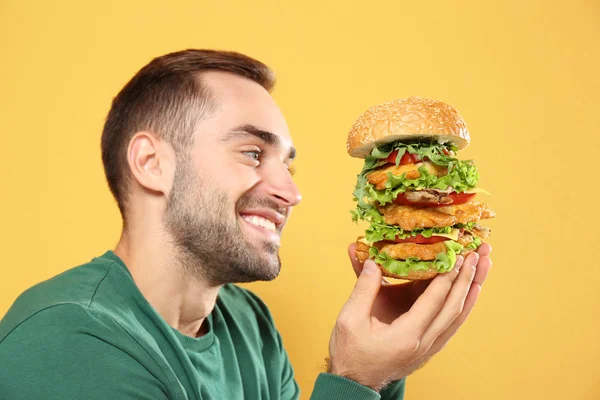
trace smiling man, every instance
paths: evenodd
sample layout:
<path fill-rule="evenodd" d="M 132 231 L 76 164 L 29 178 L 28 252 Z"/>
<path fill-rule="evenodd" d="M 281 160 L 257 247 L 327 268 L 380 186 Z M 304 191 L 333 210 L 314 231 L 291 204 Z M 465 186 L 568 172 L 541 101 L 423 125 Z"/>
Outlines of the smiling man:
<path fill-rule="evenodd" d="M 108 183 L 123 217 L 123 233 L 115 249 L 30 289 L 20 296 L 0 323 L 0 399 L 298 399 L 299 393 L 291 365 L 267 307 L 255 295 L 233 283 L 275 279 L 281 268 L 279 256 L 280 236 L 292 208 L 302 199 L 289 171 L 296 153 L 283 116 L 269 93 L 275 83 L 272 72 L 260 62 L 237 53 L 202 50 L 188 50 L 159 57 L 140 70 L 114 100 L 102 134 L 102 157 Z M 488 245 L 476 254 L 458 262 L 454 272 L 440 275 L 427 286 L 381 287 L 380 270 L 368 261 L 363 268 L 356 262 L 353 245 L 348 250 L 359 280 L 340 314 L 330 342 L 331 369 L 317 378 L 312 399 L 402 399 L 405 378 L 442 348 L 470 313 L 490 264 Z"/>

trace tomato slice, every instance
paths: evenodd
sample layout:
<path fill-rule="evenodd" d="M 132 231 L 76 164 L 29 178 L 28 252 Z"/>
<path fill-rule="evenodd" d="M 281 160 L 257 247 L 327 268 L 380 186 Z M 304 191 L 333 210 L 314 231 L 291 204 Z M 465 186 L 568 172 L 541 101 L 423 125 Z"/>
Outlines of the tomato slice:
<path fill-rule="evenodd" d="M 405 152 L 403 156 L 401 158 L 399 165 L 403 165 L 412 163 L 416 163 L 420 162 L 418 155 Z M 398 150 L 394 150 L 385 160 L 389 163 L 394 163 L 395 165 L 397 154 L 398 156 Z"/>
<path fill-rule="evenodd" d="M 450 198 L 454 201 L 450 204 L 446 204 L 427 202 L 413 202 L 407 199 L 404 193 L 399 194 L 397 198 L 394 201 L 395 204 L 404 205 L 412 205 L 434 207 L 439 207 L 463 204 L 469 201 L 476 193 L 460 193 L 452 192 L 446 196 Z"/>
<path fill-rule="evenodd" d="M 410 154 L 407 150 L 401 158 L 399 165 L 403 165 L 411 163 L 417 163 L 421 161 L 417 154 Z M 389 163 L 396 163 L 396 158 L 398 154 L 398 150 L 394 150 L 385 160 Z M 450 152 L 446 149 L 442 150 L 446 155 L 450 155 Z M 423 161 L 427 161 L 429 159 L 426 157 L 424 157 Z"/>
<path fill-rule="evenodd" d="M 397 236 L 394 241 L 397 243 L 405 243 L 428 244 L 432 244 L 442 242 L 450 239 L 444 237 L 436 236 L 432 236 L 429 238 L 427 238 L 422 235 L 418 235 L 403 239 L 399 239 Z"/>

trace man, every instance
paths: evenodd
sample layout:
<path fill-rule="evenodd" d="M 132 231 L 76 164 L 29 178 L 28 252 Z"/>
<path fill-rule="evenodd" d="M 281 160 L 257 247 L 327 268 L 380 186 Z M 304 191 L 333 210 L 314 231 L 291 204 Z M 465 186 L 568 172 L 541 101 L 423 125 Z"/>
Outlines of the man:
<path fill-rule="evenodd" d="M 231 283 L 274 279 L 281 269 L 278 254 L 280 235 L 291 210 L 302 198 L 291 177 L 290 166 L 295 154 L 285 120 L 269 93 L 275 81 L 267 66 L 242 54 L 202 50 L 189 50 L 158 57 L 140 71 L 114 99 L 102 136 L 102 157 L 108 182 L 123 217 L 123 233 L 116 249 L 23 292 L 0 323 L 0 399 L 297 399 L 299 390 L 281 340 L 266 306 L 254 294 Z M 462 324 L 472 308 L 491 263 L 489 245 L 458 263 L 454 271 L 435 278 L 428 286 L 381 287 L 380 270 L 370 261 L 361 269 L 350 246 L 349 254 L 359 278 L 348 302 L 343 307 L 331 337 L 329 371 L 317 377 L 312 399 L 402 399 L 405 378 L 440 350 Z"/>

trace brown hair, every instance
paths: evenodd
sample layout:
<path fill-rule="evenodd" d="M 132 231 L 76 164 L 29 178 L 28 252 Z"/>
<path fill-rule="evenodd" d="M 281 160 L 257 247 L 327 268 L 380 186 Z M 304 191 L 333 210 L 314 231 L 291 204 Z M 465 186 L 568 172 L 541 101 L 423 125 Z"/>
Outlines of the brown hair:
<path fill-rule="evenodd" d="M 128 165 L 126 152 L 129 142 L 136 132 L 145 131 L 154 133 L 173 146 L 176 152 L 180 153 L 186 150 L 193 142 L 193 133 L 200 118 L 213 108 L 212 98 L 207 88 L 203 86 L 200 78 L 202 72 L 213 70 L 230 72 L 261 84 L 266 90 L 271 91 L 275 83 L 275 78 L 271 69 L 261 62 L 239 53 L 222 51 L 191 49 L 168 54 L 154 59 L 140 70 L 125 86 L 114 99 L 103 129 L 101 144 L 103 165 L 110 190 L 115 198 L 124 221 L 126 217 L 125 213 L 131 176 Z"/>

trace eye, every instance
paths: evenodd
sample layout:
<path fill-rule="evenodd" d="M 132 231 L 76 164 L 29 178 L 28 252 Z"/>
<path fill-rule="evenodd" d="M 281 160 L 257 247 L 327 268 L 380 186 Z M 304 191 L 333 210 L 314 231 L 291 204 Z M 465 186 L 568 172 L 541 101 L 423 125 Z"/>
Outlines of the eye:
<path fill-rule="evenodd" d="M 252 150 L 248 150 L 241 152 L 246 155 L 250 158 L 256 161 L 260 161 L 260 159 L 262 155 L 262 150 L 260 149 L 256 149 Z"/>

